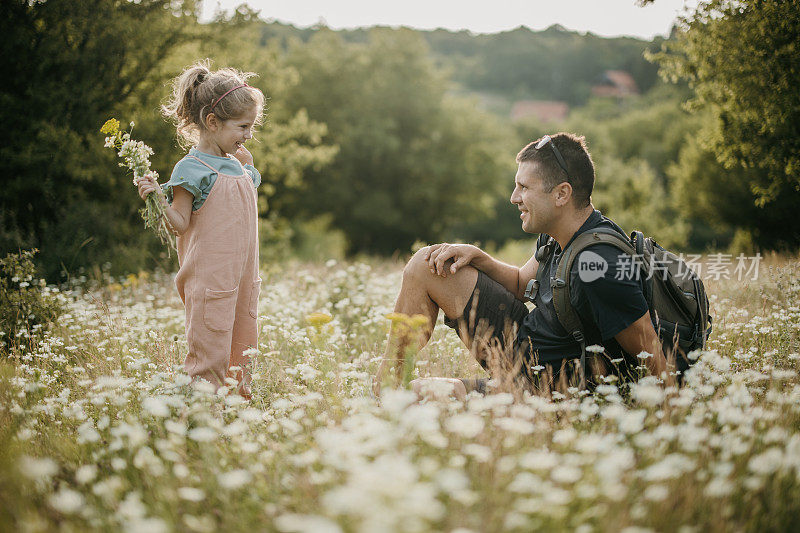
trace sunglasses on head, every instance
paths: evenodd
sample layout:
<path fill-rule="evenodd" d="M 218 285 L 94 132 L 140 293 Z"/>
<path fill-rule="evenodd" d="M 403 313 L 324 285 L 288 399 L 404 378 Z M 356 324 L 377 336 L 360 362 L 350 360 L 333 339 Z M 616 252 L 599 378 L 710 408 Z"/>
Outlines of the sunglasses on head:
<path fill-rule="evenodd" d="M 565 161 L 549 135 L 544 135 L 535 146 L 535 149 L 539 150 L 547 144 L 549 143 L 553 151 L 559 165 L 568 177 L 569 175 Z"/>

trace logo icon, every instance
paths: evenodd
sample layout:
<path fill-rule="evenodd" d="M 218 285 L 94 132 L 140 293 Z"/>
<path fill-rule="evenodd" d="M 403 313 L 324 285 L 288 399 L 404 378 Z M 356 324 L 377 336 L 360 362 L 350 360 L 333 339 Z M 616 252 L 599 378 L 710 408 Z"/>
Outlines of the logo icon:
<path fill-rule="evenodd" d="M 580 280 L 586 283 L 592 282 L 603 277 L 608 270 L 608 263 L 603 257 L 589 250 L 584 250 L 578 258 L 578 273 Z"/>

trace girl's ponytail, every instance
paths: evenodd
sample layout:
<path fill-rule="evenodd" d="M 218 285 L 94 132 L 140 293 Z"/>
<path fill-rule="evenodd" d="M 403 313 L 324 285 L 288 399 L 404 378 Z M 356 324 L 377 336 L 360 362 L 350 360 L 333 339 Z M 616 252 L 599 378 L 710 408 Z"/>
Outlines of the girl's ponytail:
<path fill-rule="evenodd" d="M 209 59 L 205 59 L 185 68 L 181 74 L 172 80 L 172 92 L 165 105 L 161 106 L 162 115 L 174 122 L 180 138 L 184 139 L 190 143 L 195 142 L 198 131 L 197 126 L 201 126 L 203 119 L 202 113 L 203 89 L 203 84 L 211 73 Z"/>

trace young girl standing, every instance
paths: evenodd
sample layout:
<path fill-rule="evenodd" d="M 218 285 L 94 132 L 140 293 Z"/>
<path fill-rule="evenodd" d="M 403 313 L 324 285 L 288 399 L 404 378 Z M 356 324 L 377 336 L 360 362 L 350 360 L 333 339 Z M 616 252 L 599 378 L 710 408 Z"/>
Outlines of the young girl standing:
<path fill-rule="evenodd" d="M 207 61 L 188 66 L 174 81 L 172 98 L 162 109 L 163 114 L 175 121 L 180 142 L 191 146 L 187 155 L 176 164 L 169 180 L 164 186 L 166 197 L 159 185 L 149 178 L 139 181 L 139 193 L 142 198 L 155 191 L 165 208 L 165 214 L 177 236 L 179 267 L 175 282 L 186 311 L 186 331 L 188 346 L 185 367 L 190 376 L 203 378 L 218 387 L 224 385 L 226 377 L 236 379 L 239 393 L 246 398 L 250 397 L 250 362 L 245 350 L 257 347 L 257 302 L 260 289 L 256 194 L 261 178 L 250 153 L 244 146 L 263 117 L 264 94 L 245 83 L 253 74 L 230 69 L 210 70 Z"/>

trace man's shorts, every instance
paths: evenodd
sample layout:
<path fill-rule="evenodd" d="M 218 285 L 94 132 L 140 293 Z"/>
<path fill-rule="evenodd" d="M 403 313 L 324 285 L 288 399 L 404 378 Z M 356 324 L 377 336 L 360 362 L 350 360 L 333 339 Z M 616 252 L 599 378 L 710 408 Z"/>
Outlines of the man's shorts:
<path fill-rule="evenodd" d="M 568 360 L 542 364 L 547 370 L 547 380 L 541 381 L 543 376 L 532 367 L 538 363 L 527 356 L 517 342 L 517 333 L 523 320 L 529 313 L 525 304 L 499 283 L 491 278 L 482 271 L 478 271 L 478 276 L 474 290 L 460 317 L 453 319 L 445 316 L 444 323 L 455 330 L 466 344 L 468 344 L 484 369 L 490 370 L 479 348 L 475 346 L 475 341 L 504 357 L 504 367 L 515 372 L 528 385 L 534 388 L 553 387 L 563 375 L 567 382 L 574 382 L 578 380 L 577 360 Z M 484 393 L 486 389 L 486 378 L 462 379 L 468 391 L 475 390 Z"/>
<path fill-rule="evenodd" d="M 479 271 L 475 287 L 460 317 L 453 319 L 445 316 L 444 323 L 455 330 L 464 341 L 485 343 L 499 352 L 515 355 L 518 349 L 516 339 L 520 324 L 529 312 L 524 303 L 516 298 L 510 291 L 481 271 Z M 486 361 L 479 359 L 480 364 L 487 368 Z"/>

